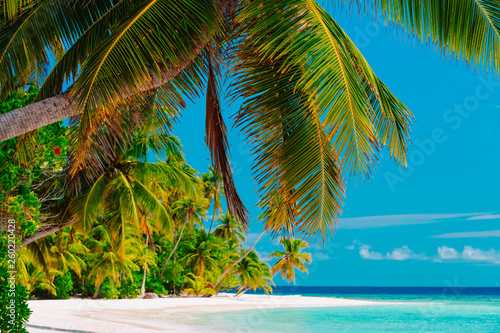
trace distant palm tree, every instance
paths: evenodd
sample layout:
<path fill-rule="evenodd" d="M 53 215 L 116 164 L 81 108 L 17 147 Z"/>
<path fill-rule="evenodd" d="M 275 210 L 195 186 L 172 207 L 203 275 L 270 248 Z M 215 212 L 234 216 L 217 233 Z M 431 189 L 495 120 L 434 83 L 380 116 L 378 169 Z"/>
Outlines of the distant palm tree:
<path fill-rule="evenodd" d="M 77 230 L 72 230 L 68 227 L 60 231 L 57 235 L 53 234 L 45 239 L 53 242 L 53 243 L 49 250 L 49 258 L 46 259 L 48 265 L 53 267 L 65 274 L 70 270 L 71 270 L 81 277 L 81 272 L 87 267 L 84 261 L 80 256 L 88 253 L 89 249 L 82 243 L 83 234 Z"/>
<path fill-rule="evenodd" d="M 141 295 L 144 296 L 145 294 L 146 276 L 149 271 L 151 266 L 156 266 L 155 255 L 153 251 L 150 251 L 150 248 L 154 249 L 154 245 L 152 239 L 150 244 L 150 236 L 146 234 L 146 244 L 142 248 L 141 244 L 137 244 L 136 249 L 142 249 L 138 255 L 136 262 L 143 270 L 143 277 L 141 285 Z"/>
<path fill-rule="evenodd" d="M 241 223 L 240 224 L 228 210 L 225 214 L 221 214 L 223 215 L 217 217 L 217 221 L 221 224 L 216 227 L 213 234 L 229 242 L 230 241 L 239 244 L 244 243 L 246 240 L 245 234 L 244 236 L 245 231 Z"/>
<path fill-rule="evenodd" d="M 195 243 L 189 243 L 185 245 L 185 250 L 186 254 L 182 259 L 187 267 L 192 266 L 197 276 L 204 277 L 206 268 L 208 270 L 218 269 L 219 264 L 218 260 L 221 256 L 221 253 L 223 253 L 224 249 L 220 243 L 214 241 L 214 236 L 205 232 L 204 230 L 201 230 L 199 235 Z"/>
<path fill-rule="evenodd" d="M 308 272 L 307 268 L 304 264 L 310 264 L 312 260 L 310 253 L 301 253 L 302 250 L 308 247 L 308 243 L 300 239 L 289 238 L 291 239 L 283 238 L 279 241 L 284 247 L 284 251 L 274 251 L 267 257 L 272 258 L 280 258 L 272 267 L 271 271 L 273 275 L 281 272 L 283 278 L 290 282 L 292 279 L 295 284 L 295 268 L 298 268 L 302 272 Z"/>
<path fill-rule="evenodd" d="M 250 247 L 235 260 L 231 263 L 228 263 L 223 272 L 218 278 L 215 283 L 214 285 L 217 290 L 221 282 L 225 279 L 234 274 L 235 268 L 241 261 L 245 259 L 245 257 L 252 253 L 255 246 L 264 235 L 267 231 L 266 227 L 257 237 Z"/>
<path fill-rule="evenodd" d="M 132 271 L 140 268 L 132 261 L 137 258 L 133 246 L 126 246 L 129 244 L 114 244 L 112 237 L 104 225 L 97 225 L 91 230 L 86 244 L 91 250 L 93 254 L 91 258 L 89 277 L 94 277 L 95 291 L 93 298 L 97 298 L 100 286 L 106 279 L 120 287 L 122 279 L 133 279 Z M 131 238 L 125 238 L 126 243 L 130 242 Z M 127 251 L 122 250 L 127 248 Z"/>
<path fill-rule="evenodd" d="M 206 211 L 203 207 L 204 199 L 201 199 L 201 204 L 190 198 L 186 197 L 182 197 L 181 199 L 173 203 L 173 208 L 172 212 L 176 217 L 177 220 L 183 221 L 180 233 L 177 237 L 177 240 L 174 236 L 174 245 L 172 250 L 170 254 L 167 258 L 163 266 L 160 276 L 163 276 L 166 267 L 170 259 L 175 253 L 178 246 L 182 238 L 183 233 L 185 228 L 188 223 L 193 230 L 195 224 L 199 224 L 202 229 L 202 220 L 206 213 Z"/>
<path fill-rule="evenodd" d="M 157 141 L 149 140 L 147 144 L 140 144 L 141 137 L 136 138 L 137 140 L 127 150 L 116 156 L 106 169 L 96 176 L 95 180 L 82 195 L 72 200 L 70 205 L 72 216 L 79 222 L 76 226 L 88 231 L 97 217 L 102 216 L 102 223 L 108 226 L 113 238 L 123 240 L 126 233 L 125 229 L 129 223 L 137 230 L 141 230 L 151 237 L 153 227 L 165 235 L 171 237 L 173 231 L 172 226 L 171 212 L 165 200 L 168 190 L 175 187 L 187 193 L 192 193 L 194 170 L 186 167 L 185 162 L 174 159 L 167 162 L 152 163 L 140 161 L 151 148 L 157 146 L 166 146 L 171 145 L 172 140 L 169 135 L 157 137 Z M 150 138 L 156 137 L 150 134 Z"/>
<path fill-rule="evenodd" d="M 274 285 L 269 267 L 267 263 L 261 261 L 255 251 L 251 251 L 244 259 L 240 261 L 236 267 L 236 273 L 239 279 L 239 286 L 236 291 L 236 295 L 240 295 L 251 289 L 255 290 L 261 288 L 267 294 L 273 291 L 271 285 Z"/>

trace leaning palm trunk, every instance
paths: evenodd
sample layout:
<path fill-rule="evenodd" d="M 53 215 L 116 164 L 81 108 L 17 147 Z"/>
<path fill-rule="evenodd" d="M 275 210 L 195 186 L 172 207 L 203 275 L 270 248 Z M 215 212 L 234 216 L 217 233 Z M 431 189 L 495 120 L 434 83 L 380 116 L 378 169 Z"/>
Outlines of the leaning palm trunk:
<path fill-rule="evenodd" d="M 217 288 L 221 281 L 231 269 L 232 269 L 248 255 L 253 249 L 257 243 L 267 230 L 265 228 L 264 230 L 257 238 L 251 246 L 243 256 L 242 256 L 228 267 L 220 276 L 215 284 L 215 288 Z"/>
<path fill-rule="evenodd" d="M 235 297 L 239 297 L 241 296 L 249 290 L 251 289 L 251 287 L 247 287 L 243 289 L 235 295 Z"/>
<path fill-rule="evenodd" d="M 189 220 L 189 214 L 188 212 L 186 220 L 184 223 L 179 236 L 176 243 L 175 244 L 173 249 L 166 261 L 162 269 L 160 276 L 160 278 L 162 278 L 167 265 L 170 259 L 175 253 L 176 249 L 179 244 L 183 234 L 183 232 L 187 223 Z"/>
<path fill-rule="evenodd" d="M 0 142 L 4 141 L 76 115 L 80 114 L 82 110 L 74 101 L 79 100 L 79 95 L 71 95 L 70 89 L 65 92 L 42 100 L 37 102 L 0 115 Z M 212 31 L 205 29 L 204 33 L 196 40 L 190 55 L 186 58 L 176 55 L 179 61 L 175 66 L 170 62 L 166 64 L 157 64 L 156 69 L 152 66 L 148 68 L 148 72 L 150 78 L 149 85 L 141 85 L 135 92 L 145 92 L 153 90 L 167 84 L 186 68 L 202 51 L 211 41 L 211 37 Z M 127 100 L 135 95 L 128 89 L 121 89 L 120 96 L 116 96 L 116 100 L 111 102 L 116 102 L 119 98 Z M 226 12 L 232 0 L 220 0 L 218 5 L 222 12 Z M 123 77 L 123 87 L 128 86 Z M 159 72 L 155 71 L 159 68 Z"/>
<path fill-rule="evenodd" d="M 49 98 L 33 104 L 28 105 L 0 115 L 0 142 L 1 142 L 62 120 L 79 114 L 83 111 L 73 101 L 78 99 L 78 95 L 70 99 L 69 91 Z M 170 66 L 162 68 L 161 77 L 157 76 L 152 69 L 150 70 L 151 80 L 151 84 L 146 91 L 158 88 L 168 83 L 180 73 L 187 66 L 191 63 L 191 59 L 183 61 L 178 67 Z M 192 54 L 192 58 L 196 57 L 206 45 L 207 40 L 201 40 Z M 123 91 L 121 98 L 130 98 L 128 91 Z"/>

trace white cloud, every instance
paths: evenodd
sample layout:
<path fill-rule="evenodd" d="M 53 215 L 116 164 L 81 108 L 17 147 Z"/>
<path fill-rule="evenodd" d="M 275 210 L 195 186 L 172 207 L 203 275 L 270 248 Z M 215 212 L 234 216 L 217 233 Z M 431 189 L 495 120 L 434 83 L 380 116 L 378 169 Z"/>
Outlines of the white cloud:
<path fill-rule="evenodd" d="M 380 253 L 371 251 L 371 246 L 367 245 L 362 245 L 359 250 L 359 252 L 360 256 L 364 259 L 373 260 L 380 260 L 384 259 L 384 256 Z"/>
<path fill-rule="evenodd" d="M 494 264 L 500 264 L 500 251 L 496 251 L 495 249 L 483 250 L 469 246 L 464 246 L 462 253 L 452 248 L 446 246 L 438 247 L 438 255 L 439 259 L 444 260 L 457 260 L 475 262 L 480 262 Z"/>
<path fill-rule="evenodd" d="M 266 262 L 270 262 L 275 259 L 273 259 L 268 257 L 268 254 L 269 256 L 270 252 L 265 251 L 261 249 L 258 250 L 254 248 L 254 250 L 261 261 Z"/>
<path fill-rule="evenodd" d="M 345 247 L 345 249 L 352 250 L 356 249 L 356 246 L 354 244 L 350 244 L 352 245 Z"/>
<path fill-rule="evenodd" d="M 476 215 L 485 216 L 484 213 L 469 213 L 465 214 L 415 214 L 395 215 L 373 216 L 349 218 L 341 218 L 339 224 L 339 229 L 358 229 L 377 228 L 397 226 L 436 223 L 443 220 L 464 217 L 478 216 Z"/>
<path fill-rule="evenodd" d="M 500 253 L 493 249 L 487 250 L 489 251 L 484 251 L 480 249 L 473 248 L 470 246 L 465 246 L 462 255 L 465 260 L 480 261 L 484 261 L 493 263 L 498 264 L 500 264 Z"/>
<path fill-rule="evenodd" d="M 441 246 L 443 247 L 438 247 L 438 258 L 444 260 L 455 259 L 459 257 L 459 253 L 453 248 L 450 248 L 446 246 Z"/>
<path fill-rule="evenodd" d="M 417 260 L 423 260 L 428 258 L 423 254 L 417 254 L 412 251 L 407 245 L 404 246 L 400 248 L 396 248 L 390 253 L 386 253 L 386 258 L 390 260 L 406 260 L 410 259 Z"/>
<path fill-rule="evenodd" d="M 487 250 L 480 249 L 465 245 L 462 251 L 457 250 L 454 248 L 446 246 L 440 246 L 437 250 L 437 254 L 430 257 L 426 256 L 425 253 L 417 254 L 406 245 L 399 248 L 395 248 L 391 251 L 384 254 L 380 252 L 374 251 L 370 245 L 360 243 L 359 241 L 356 241 L 351 245 L 345 248 L 348 249 L 359 249 L 359 254 L 363 259 L 372 260 L 393 260 L 397 261 L 414 260 L 430 260 L 438 262 L 471 262 L 500 265 L 500 250 L 491 249 Z"/>
<path fill-rule="evenodd" d="M 359 252 L 360 256 L 364 259 L 373 260 L 393 260 L 397 261 L 412 260 L 422 260 L 429 259 L 423 254 L 417 254 L 410 249 L 405 245 L 400 248 L 394 248 L 391 252 L 387 252 L 385 255 L 379 252 L 374 251 L 370 250 L 373 248 L 369 245 L 363 244 L 359 246 Z M 355 247 L 355 244 L 353 244 L 347 248 Z"/>
<path fill-rule="evenodd" d="M 496 237 L 500 237 L 500 230 L 492 230 L 490 231 L 483 231 L 465 232 L 449 233 L 433 236 L 431 237 L 434 238 L 483 238 Z"/>
<path fill-rule="evenodd" d="M 485 220 L 496 219 L 500 219 L 500 214 L 483 214 L 485 215 L 480 215 L 471 217 L 466 220 Z"/>

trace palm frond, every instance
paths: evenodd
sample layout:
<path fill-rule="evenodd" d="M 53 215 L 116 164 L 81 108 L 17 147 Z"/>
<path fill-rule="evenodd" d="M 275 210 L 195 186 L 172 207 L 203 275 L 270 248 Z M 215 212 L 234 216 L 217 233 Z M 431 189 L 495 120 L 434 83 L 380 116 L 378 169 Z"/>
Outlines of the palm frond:
<path fill-rule="evenodd" d="M 178 67 L 183 63 L 189 63 L 193 58 L 193 50 L 198 40 L 207 38 L 199 27 L 205 27 L 212 32 L 220 19 L 213 2 L 206 0 L 193 2 L 186 0 L 179 1 L 163 0 L 154 0 L 143 3 L 129 13 L 98 48 L 94 50 L 86 60 L 72 92 L 76 99 L 78 105 L 83 112 L 80 125 L 83 129 L 96 127 L 94 116 L 96 112 L 103 112 L 102 107 L 115 107 L 116 101 L 124 99 L 123 94 L 130 98 L 140 91 L 150 90 L 153 78 L 161 78 L 162 68 Z M 193 75 L 180 82 L 181 78 L 173 81 L 179 91 L 189 94 L 196 90 L 195 86 L 199 78 Z"/>
<path fill-rule="evenodd" d="M 11 23 L 4 22 L 0 28 L 0 87 L 2 94 L 14 88 L 12 84 L 14 78 L 22 78 L 26 80 L 33 75 L 46 76 L 40 69 L 48 69 L 51 53 L 58 57 L 65 52 L 64 46 L 72 44 L 93 22 L 94 18 L 99 16 L 99 13 L 107 11 L 113 5 L 113 1 L 100 1 L 90 4 L 85 1 L 47 0 L 35 2 L 25 10 Z"/>
<path fill-rule="evenodd" d="M 172 240 L 173 233 L 172 232 L 172 225 L 173 223 L 170 216 L 169 208 L 156 196 L 155 196 L 147 186 L 136 179 L 133 179 L 133 189 L 143 208 L 146 211 L 154 218 L 160 232 L 168 237 Z"/>
<path fill-rule="evenodd" d="M 247 3 L 235 19 L 240 25 L 242 40 L 235 48 L 235 55 L 241 60 L 236 64 L 235 89 L 232 98 L 245 97 L 244 103 L 236 119 L 254 145 L 257 157 L 256 174 L 263 200 L 263 205 L 269 207 L 264 215 L 272 229 L 287 225 L 287 217 L 296 221 L 294 228 L 304 235 L 321 235 L 324 241 L 335 226 L 335 222 L 340 213 L 344 186 L 342 174 L 351 173 L 367 177 L 371 173 L 380 145 L 387 145 L 391 153 L 398 162 L 405 164 L 408 134 L 412 116 L 408 109 L 394 97 L 373 72 L 353 43 L 328 13 L 313 0 L 279 0 L 270 2 L 261 0 Z"/>
<path fill-rule="evenodd" d="M 229 145 L 227 135 L 227 129 L 221 111 L 219 88 L 217 77 L 221 76 L 219 65 L 212 55 L 213 51 L 209 50 L 207 55 L 208 67 L 207 89 L 206 100 L 206 124 L 205 131 L 206 135 L 205 139 L 210 152 L 213 167 L 216 173 L 222 177 L 224 185 L 225 196 L 229 210 L 248 228 L 249 214 L 237 192 L 233 179 L 232 168 L 229 159 Z"/>
<path fill-rule="evenodd" d="M 80 196 L 72 200 L 70 207 L 72 215 L 79 220 L 79 225 L 85 233 L 90 230 L 95 219 L 102 207 L 101 203 L 105 196 L 105 192 L 108 182 L 106 175 L 101 175 L 92 185 L 88 191 Z"/>
<path fill-rule="evenodd" d="M 381 11 L 386 23 L 401 27 L 403 31 L 418 38 L 425 43 L 435 43 L 444 53 L 448 52 L 458 60 L 463 60 L 475 68 L 482 66 L 489 70 L 493 70 L 498 73 L 500 69 L 500 4 L 495 0 L 466 0 L 462 1 L 448 0 L 372 0 L 367 2 L 374 3 L 374 8 Z"/>

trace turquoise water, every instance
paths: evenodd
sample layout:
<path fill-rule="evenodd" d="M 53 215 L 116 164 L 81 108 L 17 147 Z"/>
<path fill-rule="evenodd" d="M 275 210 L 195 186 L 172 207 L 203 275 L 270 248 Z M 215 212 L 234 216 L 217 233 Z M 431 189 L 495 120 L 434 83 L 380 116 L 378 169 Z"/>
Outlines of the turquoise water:
<path fill-rule="evenodd" d="M 199 328 L 201 332 L 271 332 L 275 333 L 284 332 L 288 333 L 303 332 L 450 332 L 500 332 L 500 296 L 465 296 L 459 297 L 404 295 L 342 295 L 342 298 L 348 298 L 397 302 L 398 304 L 369 306 L 336 307 L 314 308 L 283 308 L 237 311 L 194 315 L 189 317 L 189 324 Z"/>

